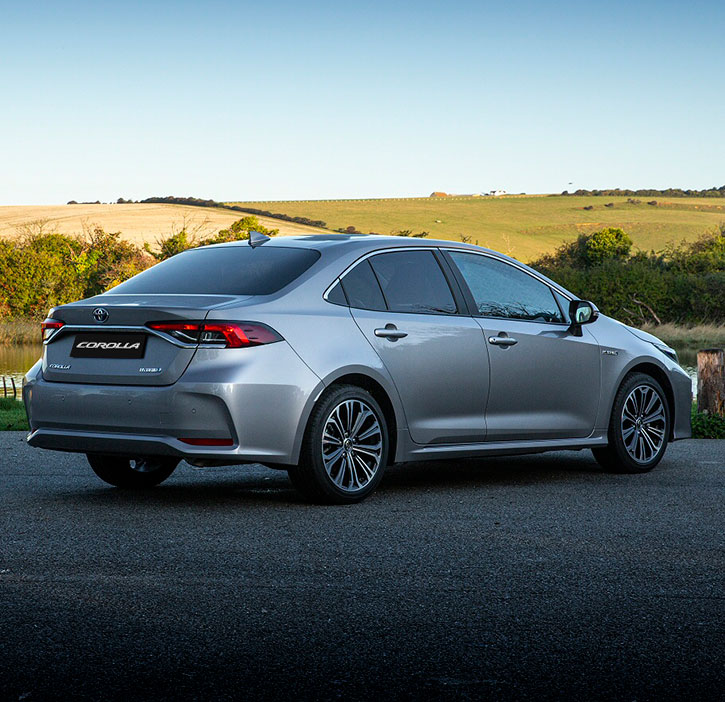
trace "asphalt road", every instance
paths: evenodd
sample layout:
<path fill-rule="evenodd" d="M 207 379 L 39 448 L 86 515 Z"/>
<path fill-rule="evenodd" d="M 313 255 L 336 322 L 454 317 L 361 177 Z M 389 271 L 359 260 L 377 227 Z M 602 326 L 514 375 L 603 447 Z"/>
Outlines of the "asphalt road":
<path fill-rule="evenodd" d="M 379 491 L 360 506 L 312 507 L 299 499 L 283 473 L 263 468 L 194 469 L 183 463 L 167 483 L 143 494 L 131 494 L 103 486 L 80 457 L 28 449 L 20 433 L 0 434 L 0 696 L 7 700 L 274 699 L 722 699 L 725 688 L 725 591 L 725 441 L 678 442 L 655 472 L 634 477 L 602 474 L 587 451 L 516 458 L 409 464 L 390 469 Z"/>

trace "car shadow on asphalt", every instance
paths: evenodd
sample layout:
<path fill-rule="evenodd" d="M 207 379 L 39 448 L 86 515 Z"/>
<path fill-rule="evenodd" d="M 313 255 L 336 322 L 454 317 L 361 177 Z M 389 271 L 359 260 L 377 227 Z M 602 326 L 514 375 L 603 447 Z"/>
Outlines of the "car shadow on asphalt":
<path fill-rule="evenodd" d="M 485 489 L 489 487 L 523 487 L 556 483 L 579 484 L 604 479 L 605 476 L 589 452 L 488 458 L 474 458 L 404 463 L 389 467 L 373 498 L 377 501 L 393 496 L 412 495 L 433 489 L 450 490 Z M 311 507 L 292 486 L 285 471 L 267 469 L 261 466 L 233 466 L 221 468 L 192 468 L 183 462 L 171 479 L 156 488 L 137 491 L 121 490 L 95 483 L 77 491 L 64 491 L 62 496 L 55 494 L 53 500 L 95 503 L 147 505 L 201 505 L 220 507 L 248 504 Z"/>

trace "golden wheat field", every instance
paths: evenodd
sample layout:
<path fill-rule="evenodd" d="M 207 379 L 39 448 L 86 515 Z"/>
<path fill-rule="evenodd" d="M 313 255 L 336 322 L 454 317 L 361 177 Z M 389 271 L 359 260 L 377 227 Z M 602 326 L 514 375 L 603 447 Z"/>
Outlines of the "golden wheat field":
<path fill-rule="evenodd" d="M 124 238 L 138 245 L 148 242 L 153 245 L 157 238 L 167 236 L 183 228 L 204 235 L 219 231 L 245 215 L 241 213 L 218 208 L 207 208 L 169 204 L 91 204 L 87 205 L 15 206 L 0 206 L 0 237 L 9 237 L 21 233 L 30 226 L 39 221 L 44 222 L 43 231 L 67 234 L 80 234 L 85 229 L 99 226 L 109 232 L 122 231 Z M 279 230 L 280 235 L 312 234 L 326 231 L 273 218 L 259 217 L 260 223 L 266 227 Z"/>

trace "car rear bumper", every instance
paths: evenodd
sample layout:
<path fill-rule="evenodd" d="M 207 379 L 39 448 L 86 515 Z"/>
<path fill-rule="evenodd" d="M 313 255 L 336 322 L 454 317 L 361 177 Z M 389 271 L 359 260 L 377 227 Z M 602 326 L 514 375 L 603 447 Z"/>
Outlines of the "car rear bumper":
<path fill-rule="evenodd" d="M 181 380 L 170 386 L 128 386 L 50 382 L 44 379 L 38 365 L 26 375 L 23 392 L 31 429 L 27 439 L 31 446 L 59 451 L 113 453 L 136 455 L 172 455 L 193 460 L 212 460 L 233 463 L 261 462 L 287 464 L 296 464 L 302 432 L 312 403 L 322 384 L 285 342 L 235 352 L 226 349 L 198 352 Z M 219 441 L 230 445 L 202 446 L 186 444 L 182 439 Z"/>
<path fill-rule="evenodd" d="M 237 446 L 196 448 L 170 436 L 127 434 L 116 432 L 90 432 L 41 428 L 33 431 L 27 437 L 28 444 L 34 447 L 58 451 L 131 455 L 162 455 L 175 456 L 193 461 L 210 461 L 233 464 L 240 463 L 287 463 L 291 458 L 279 451 L 256 452 Z"/>

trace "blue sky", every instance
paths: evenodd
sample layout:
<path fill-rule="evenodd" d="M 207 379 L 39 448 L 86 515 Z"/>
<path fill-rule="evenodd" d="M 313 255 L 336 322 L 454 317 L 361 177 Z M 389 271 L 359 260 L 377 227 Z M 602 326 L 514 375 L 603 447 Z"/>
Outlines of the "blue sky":
<path fill-rule="evenodd" d="M 0 2 L 0 204 L 41 204 L 173 194 L 228 200 L 291 199 L 425 195 L 434 190 L 469 193 L 501 187 L 512 192 L 555 192 L 570 187 L 705 187 L 725 184 L 725 3 L 719 2 L 458 2 L 153 2 Z"/>

